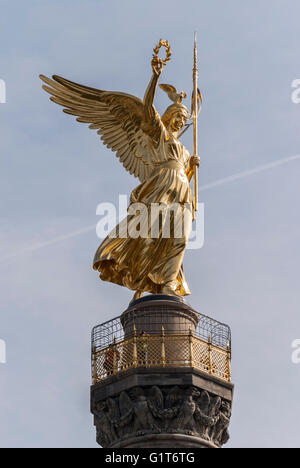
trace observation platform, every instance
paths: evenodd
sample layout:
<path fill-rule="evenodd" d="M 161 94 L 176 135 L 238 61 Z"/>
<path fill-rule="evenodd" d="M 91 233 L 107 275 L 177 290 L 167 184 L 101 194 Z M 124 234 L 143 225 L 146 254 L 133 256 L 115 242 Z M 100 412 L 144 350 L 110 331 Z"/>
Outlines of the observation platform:
<path fill-rule="evenodd" d="M 184 300 L 172 296 L 150 295 L 134 302 L 118 317 L 92 328 L 92 370 L 91 407 L 97 432 L 97 441 L 102 447 L 119 448 L 163 448 L 182 447 L 219 448 L 229 440 L 228 428 L 230 420 L 233 395 L 233 386 L 231 382 L 231 332 L 228 326 L 197 312 Z"/>

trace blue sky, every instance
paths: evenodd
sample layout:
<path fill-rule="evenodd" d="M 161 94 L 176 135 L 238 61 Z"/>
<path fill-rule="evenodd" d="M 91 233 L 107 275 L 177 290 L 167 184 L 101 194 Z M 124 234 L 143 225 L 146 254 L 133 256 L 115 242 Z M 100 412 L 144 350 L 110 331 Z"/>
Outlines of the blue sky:
<path fill-rule="evenodd" d="M 291 82 L 300 77 L 299 46 L 299 26 L 300 4 L 295 0 L 272 0 L 245 2 L 230 0 L 149 2 L 133 0 L 45 0 L 20 2 L 1 0 L 0 31 L 1 56 L 0 78 L 6 81 L 8 103 L 0 105 L 0 193 L 1 207 L 0 230 L 0 336 L 7 344 L 7 365 L 0 364 L 0 444 L 4 447 L 95 447 L 95 432 L 89 408 L 90 360 L 90 333 L 92 326 L 119 315 L 131 300 L 131 293 L 124 288 L 100 282 L 90 266 L 99 242 L 93 229 L 74 236 L 68 235 L 97 224 L 96 207 L 101 201 L 117 203 L 119 193 L 128 195 L 137 183 L 101 143 L 97 135 L 62 112 L 41 89 L 38 74 L 58 74 L 77 82 L 104 89 L 123 91 L 142 97 L 151 75 L 150 61 L 153 47 L 161 37 L 169 40 L 173 51 L 172 60 L 165 69 L 161 81 L 191 92 L 193 31 L 198 30 L 200 81 L 205 103 L 199 121 L 199 136 L 201 163 L 199 182 L 203 186 L 238 173 L 300 154 L 300 106 L 291 102 Z M 184 269 L 192 291 L 189 301 L 196 310 L 230 324 L 233 336 L 233 380 L 236 385 L 230 447 L 299 447 L 299 385 L 300 365 L 291 364 L 291 342 L 300 337 L 299 238 L 299 198 L 300 158 L 201 192 L 201 201 L 205 203 L 205 246 L 200 250 L 187 252 Z M 169 103 L 163 92 L 158 91 L 155 104 L 161 113 Z M 183 137 L 186 145 L 191 150 L 192 134 Z"/>

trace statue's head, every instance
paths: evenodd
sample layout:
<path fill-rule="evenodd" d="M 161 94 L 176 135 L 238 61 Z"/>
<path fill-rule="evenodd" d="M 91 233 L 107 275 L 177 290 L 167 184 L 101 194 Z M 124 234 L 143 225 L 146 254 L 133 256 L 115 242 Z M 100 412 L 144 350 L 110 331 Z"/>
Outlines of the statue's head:
<path fill-rule="evenodd" d="M 162 117 L 162 122 L 164 123 L 165 127 L 169 129 L 174 132 L 178 132 L 178 131 L 182 130 L 188 119 L 190 115 L 189 111 L 188 111 L 187 107 L 180 103 L 175 103 L 168 107 Z"/>

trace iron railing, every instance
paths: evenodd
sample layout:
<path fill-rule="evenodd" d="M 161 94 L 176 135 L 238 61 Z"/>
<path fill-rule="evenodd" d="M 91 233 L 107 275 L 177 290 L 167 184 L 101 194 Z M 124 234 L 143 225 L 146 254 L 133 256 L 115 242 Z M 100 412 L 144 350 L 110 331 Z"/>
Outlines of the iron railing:
<path fill-rule="evenodd" d="M 231 373 L 230 366 L 231 354 L 229 342 L 226 350 L 212 344 L 210 338 L 207 342 L 195 336 L 191 332 L 187 335 L 165 335 L 163 327 L 160 335 L 149 335 L 137 336 L 135 333 L 133 337 L 120 342 L 115 341 L 111 345 L 101 350 L 94 349 L 92 357 L 93 375 L 93 385 L 105 379 L 133 368 L 142 367 L 146 368 L 163 367 L 193 367 L 220 378 L 229 382 L 231 381 Z"/>
<path fill-rule="evenodd" d="M 127 322 L 136 323 L 143 315 L 143 325 L 150 335 L 160 333 L 162 324 L 167 333 L 169 322 L 176 328 L 180 328 L 180 334 L 189 334 L 190 328 L 190 323 L 183 324 L 180 319 L 166 313 L 169 309 L 160 305 L 159 311 L 154 313 L 148 314 L 149 309 L 139 307 L 138 312 L 134 309 L 126 312 Z M 231 331 L 228 325 L 224 324 L 204 315 L 197 313 L 198 322 L 194 334 L 199 338 L 205 341 L 211 340 L 212 344 L 225 350 L 227 349 L 228 343 L 231 345 Z M 113 341 L 120 342 L 133 336 L 133 327 L 131 333 L 127 330 L 125 336 L 121 315 L 100 325 L 95 326 L 92 331 L 92 349 L 98 351 L 109 346 Z"/>
<path fill-rule="evenodd" d="M 134 325 L 131 332 L 127 330 L 125 335 L 122 323 L 122 316 L 97 326 L 92 330 L 92 371 L 94 384 L 117 374 L 133 368 L 142 367 L 152 368 L 157 367 L 193 367 L 230 382 L 231 378 L 230 362 L 231 358 L 231 332 L 228 326 L 203 315 L 199 315 L 199 320 L 195 330 L 185 329 L 180 323 L 180 332 L 172 333 L 168 332 L 168 323 L 162 323 L 162 316 L 166 322 L 166 315 L 160 311 L 156 314 L 151 314 L 151 318 L 146 326 L 147 333 L 138 334 Z M 130 318 L 131 323 L 135 323 L 135 313 L 134 309 Z M 143 310 L 139 309 L 137 319 L 143 314 Z M 174 326 L 174 316 L 171 322 Z"/>

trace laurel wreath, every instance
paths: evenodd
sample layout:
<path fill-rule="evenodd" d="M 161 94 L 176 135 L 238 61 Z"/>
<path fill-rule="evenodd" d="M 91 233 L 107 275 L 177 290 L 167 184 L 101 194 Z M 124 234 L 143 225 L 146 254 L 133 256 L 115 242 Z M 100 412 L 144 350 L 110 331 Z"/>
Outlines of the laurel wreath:
<path fill-rule="evenodd" d="M 164 40 L 161 39 L 154 49 L 152 50 L 154 51 L 153 58 L 154 59 L 160 64 L 164 66 L 165 65 L 170 61 L 171 57 L 171 48 L 168 41 Z M 166 55 L 165 59 L 162 59 L 158 57 L 159 52 L 161 47 L 164 47 L 166 50 Z"/>

